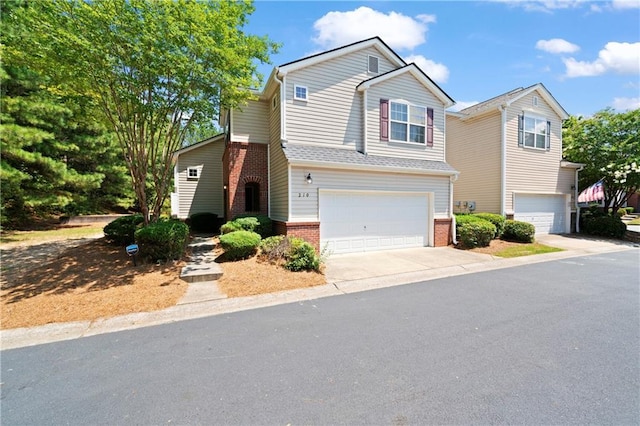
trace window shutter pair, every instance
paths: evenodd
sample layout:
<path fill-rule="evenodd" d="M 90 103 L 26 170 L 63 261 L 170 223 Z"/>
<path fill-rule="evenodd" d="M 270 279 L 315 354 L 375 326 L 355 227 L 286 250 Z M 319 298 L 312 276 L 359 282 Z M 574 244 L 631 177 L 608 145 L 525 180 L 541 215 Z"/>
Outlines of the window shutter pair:
<path fill-rule="evenodd" d="M 389 99 L 380 99 L 380 139 L 383 141 L 389 141 Z M 426 121 L 426 144 L 429 148 L 433 146 L 433 126 L 434 112 L 433 108 L 427 108 Z"/>
<path fill-rule="evenodd" d="M 518 146 L 521 147 L 524 145 L 524 114 L 518 116 Z M 546 121 L 545 145 L 545 149 L 550 151 L 550 145 L 551 125 L 551 121 Z"/>

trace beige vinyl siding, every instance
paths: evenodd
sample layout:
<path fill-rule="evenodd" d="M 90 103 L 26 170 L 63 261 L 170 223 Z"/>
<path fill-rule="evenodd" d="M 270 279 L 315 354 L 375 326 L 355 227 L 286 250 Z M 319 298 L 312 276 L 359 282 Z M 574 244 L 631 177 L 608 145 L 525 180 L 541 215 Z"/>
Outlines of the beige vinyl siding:
<path fill-rule="evenodd" d="M 250 100 L 248 104 L 239 109 L 233 109 L 231 117 L 231 140 L 235 142 L 248 142 L 265 144 L 269 142 L 269 112 L 270 108 L 268 103 L 264 101 Z"/>
<path fill-rule="evenodd" d="M 270 207 L 270 217 L 275 220 L 288 221 L 288 164 L 281 147 L 281 120 L 280 105 L 278 100 L 276 108 L 272 108 L 273 97 L 269 103 L 269 137 L 270 145 L 269 149 L 270 165 L 269 199 Z M 274 95 L 277 99 L 280 93 Z"/>
<path fill-rule="evenodd" d="M 289 142 L 298 144 L 303 143 L 324 144 L 355 147 L 362 142 L 362 95 L 355 89 L 362 81 L 392 70 L 396 68 L 376 48 L 370 47 L 310 66 L 290 73 L 285 77 L 286 89 L 286 134 Z M 294 84 L 308 87 L 308 101 L 293 100 Z M 379 57 L 379 74 L 371 74 L 367 72 L 369 54 Z"/>
<path fill-rule="evenodd" d="M 476 201 L 476 212 L 482 212 L 501 213 L 501 115 L 497 110 L 496 113 L 465 121 L 453 116 L 447 116 L 446 155 L 446 161 L 460 173 L 458 180 L 454 184 L 454 211 L 456 211 L 455 205 L 459 201 Z"/>
<path fill-rule="evenodd" d="M 445 124 L 443 104 L 426 88 L 409 73 L 406 73 L 372 86 L 367 92 L 367 153 L 374 155 L 444 161 L 444 143 Z M 396 102 L 415 105 L 434 109 L 434 142 L 432 147 L 428 147 L 424 144 L 415 144 L 380 140 L 380 99 L 388 99 L 392 102 Z"/>
<path fill-rule="evenodd" d="M 318 189 L 376 190 L 381 191 L 416 192 L 434 192 L 434 208 L 436 217 L 446 217 L 450 214 L 448 210 L 449 200 L 449 177 L 415 175 L 394 173 L 383 173 L 371 171 L 356 171 L 337 169 L 323 169 L 293 166 L 291 170 L 291 189 L 292 203 L 291 221 L 318 221 Z M 305 176 L 311 172 L 313 184 L 306 183 Z"/>
<path fill-rule="evenodd" d="M 560 163 L 562 156 L 562 120 L 550 107 L 536 90 L 530 94 L 513 103 L 507 110 L 507 162 L 506 201 L 505 209 L 507 213 L 513 212 L 513 192 L 542 193 L 563 193 L 567 194 L 571 192 L 570 185 L 566 177 L 560 178 Z M 529 114 L 551 121 L 551 147 L 549 151 L 538 149 L 518 147 L 518 117 L 524 110 L 525 116 Z M 533 106 L 533 96 L 538 96 L 538 106 Z"/>
<path fill-rule="evenodd" d="M 209 143 L 179 155 L 177 163 L 179 206 L 178 218 L 189 218 L 193 213 L 204 212 L 216 213 L 219 217 L 224 217 L 223 182 L 222 157 L 224 150 L 224 141 L 220 141 Z M 200 177 L 196 179 L 187 179 L 187 170 L 190 166 L 200 168 Z"/>

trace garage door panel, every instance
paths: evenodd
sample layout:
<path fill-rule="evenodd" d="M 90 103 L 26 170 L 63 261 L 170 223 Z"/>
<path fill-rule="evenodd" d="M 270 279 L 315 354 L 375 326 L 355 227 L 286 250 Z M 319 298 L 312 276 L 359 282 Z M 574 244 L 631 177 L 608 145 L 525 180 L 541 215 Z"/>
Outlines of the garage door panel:
<path fill-rule="evenodd" d="M 320 221 L 321 243 L 334 253 L 340 253 L 423 246 L 427 244 L 428 215 L 428 194 L 407 193 L 320 192 Z"/>
<path fill-rule="evenodd" d="M 567 217 L 566 210 L 566 197 L 563 195 L 516 195 L 515 200 L 515 208 L 514 219 L 517 220 L 530 223 L 535 226 L 537 234 L 556 233 L 562 233 L 566 232 Z"/>

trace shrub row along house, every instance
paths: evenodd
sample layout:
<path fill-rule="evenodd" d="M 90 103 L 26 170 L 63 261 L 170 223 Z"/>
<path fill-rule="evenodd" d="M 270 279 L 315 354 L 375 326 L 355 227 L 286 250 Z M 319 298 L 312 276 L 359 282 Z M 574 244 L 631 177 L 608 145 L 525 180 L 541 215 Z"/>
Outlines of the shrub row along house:
<path fill-rule="evenodd" d="M 276 233 L 303 237 L 316 246 L 338 253 L 424 246 L 444 246 L 452 241 L 452 218 L 457 208 L 498 213 L 533 222 L 540 232 L 569 232 L 578 165 L 561 161 L 561 124 L 567 114 L 541 84 L 514 91 L 457 113 L 445 112 L 455 102 L 414 63 L 407 64 L 379 38 L 375 37 L 275 67 L 262 91 L 246 107 L 223 112 L 220 117 L 226 132 L 175 152 L 175 191 L 172 195 L 172 214 L 182 219 L 198 212 L 211 212 L 228 220 L 242 213 L 266 214 L 273 220 Z"/>

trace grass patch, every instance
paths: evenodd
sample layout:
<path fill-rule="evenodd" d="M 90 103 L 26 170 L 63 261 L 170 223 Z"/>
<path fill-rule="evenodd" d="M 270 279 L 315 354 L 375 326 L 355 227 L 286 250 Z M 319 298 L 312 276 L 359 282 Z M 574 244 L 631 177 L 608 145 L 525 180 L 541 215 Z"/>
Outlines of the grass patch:
<path fill-rule="evenodd" d="M 637 218 L 632 220 L 626 223 L 629 225 L 640 225 L 640 218 Z"/>
<path fill-rule="evenodd" d="M 0 244 L 4 244 L 20 242 L 32 242 L 30 243 L 52 241 L 66 239 L 74 239 L 90 237 L 101 234 L 105 225 L 104 223 L 95 224 L 79 225 L 75 226 L 71 225 L 60 225 L 54 229 L 22 231 L 3 231 L 0 235 Z"/>
<path fill-rule="evenodd" d="M 563 250 L 558 248 L 552 247 L 537 243 L 530 244 L 523 244 L 515 246 L 508 247 L 493 254 L 496 256 L 506 258 L 512 258 L 516 257 L 540 254 L 556 252 L 563 251 Z"/>

